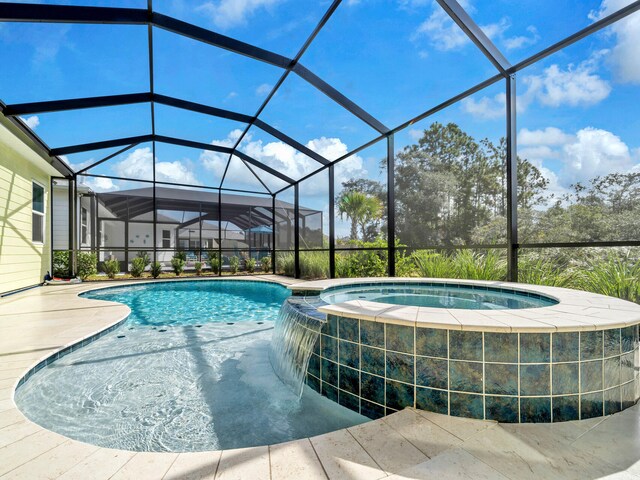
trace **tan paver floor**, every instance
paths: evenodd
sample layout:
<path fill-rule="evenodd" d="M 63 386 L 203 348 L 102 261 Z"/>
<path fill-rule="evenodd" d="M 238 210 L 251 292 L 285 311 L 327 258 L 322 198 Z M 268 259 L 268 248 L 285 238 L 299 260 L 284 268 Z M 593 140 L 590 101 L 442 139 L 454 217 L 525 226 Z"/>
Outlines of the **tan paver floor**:
<path fill-rule="evenodd" d="M 102 448 L 76 441 L 44 429 L 26 419 L 14 406 L 13 393 L 16 383 L 31 366 L 58 349 L 103 329 L 128 315 L 128 307 L 107 302 L 77 298 L 78 293 L 96 287 L 93 283 L 67 286 L 43 287 L 0 299 L 0 478 L 47 479 L 239 479 L 415 479 L 597 479 L 640 479 L 640 408 L 636 406 L 618 414 L 604 418 L 556 424 L 512 425 L 450 417 L 412 409 L 408 409 L 377 421 L 311 438 L 270 446 L 202 453 L 140 453 Z M 289 278 L 259 277 L 290 283 Z"/>

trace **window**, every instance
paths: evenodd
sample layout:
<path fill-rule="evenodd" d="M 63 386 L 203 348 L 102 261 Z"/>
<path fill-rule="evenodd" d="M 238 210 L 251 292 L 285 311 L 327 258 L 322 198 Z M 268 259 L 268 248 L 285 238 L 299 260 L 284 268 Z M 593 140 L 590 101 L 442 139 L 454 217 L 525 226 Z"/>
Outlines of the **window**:
<path fill-rule="evenodd" d="M 44 232 L 45 228 L 44 211 L 44 187 L 36 182 L 32 182 L 32 241 L 36 243 L 44 243 Z"/>
<path fill-rule="evenodd" d="M 87 229 L 88 221 L 88 212 L 86 208 L 82 206 L 81 211 L 81 244 L 85 246 L 88 242 L 88 227 Z"/>
<path fill-rule="evenodd" d="M 170 230 L 162 230 L 162 248 L 165 249 L 171 248 L 171 237 Z"/>

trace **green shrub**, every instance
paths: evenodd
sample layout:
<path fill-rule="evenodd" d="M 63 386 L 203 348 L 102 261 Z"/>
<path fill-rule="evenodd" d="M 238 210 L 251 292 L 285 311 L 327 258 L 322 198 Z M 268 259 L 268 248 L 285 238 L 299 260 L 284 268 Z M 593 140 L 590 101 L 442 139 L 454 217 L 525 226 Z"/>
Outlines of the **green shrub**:
<path fill-rule="evenodd" d="M 256 265 L 256 259 L 254 258 L 247 258 L 245 261 L 245 266 L 248 273 L 254 273 Z"/>
<path fill-rule="evenodd" d="M 174 272 L 176 276 L 180 276 L 183 273 L 185 265 L 185 260 L 176 255 L 172 258 L 171 263 Z"/>
<path fill-rule="evenodd" d="M 234 274 L 238 272 L 239 264 L 239 259 L 237 256 L 233 256 L 229 258 L 230 271 L 233 275 Z"/>
<path fill-rule="evenodd" d="M 535 254 L 521 254 L 518 260 L 518 281 L 522 283 L 561 287 L 570 287 L 575 277 L 573 269 L 566 268 L 569 266 L 564 262 L 551 259 L 537 253 Z"/>
<path fill-rule="evenodd" d="M 386 276 L 388 267 L 387 254 L 387 250 L 369 250 L 365 251 L 358 251 L 336 254 L 336 276 L 340 278 L 361 277 L 377 277 Z"/>
<path fill-rule="evenodd" d="M 120 271 L 120 262 L 116 259 L 110 259 L 103 262 L 103 270 L 110 279 L 113 279 Z"/>
<path fill-rule="evenodd" d="M 54 251 L 53 254 L 52 264 L 54 277 L 68 277 L 70 274 L 70 251 Z"/>
<path fill-rule="evenodd" d="M 202 273 L 202 263 L 198 261 L 197 260 L 194 264 L 196 275 L 200 276 Z"/>
<path fill-rule="evenodd" d="M 146 266 L 145 259 L 141 257 L 137 257 L 132 260 L 130 273 L 133 277 L 137 278 L 141 277 L 143 273 Z"/>
<path fill-rule="evenodd" d="M 161 263 L 156 261 L 157 262 L 152 263 L 150 268 L 150 272 L 153 278 L 157 278 L 162 272 L 162 265 Z"/>
<path fill-rule="evenodd" d="M 85 252 L 77 252 L 77 264 L 78 276 L 83 280 L 93 275 L 97 274 L 97 256 L 95 253 Z"/>
<path fill-rule="evenodd" d="M 218 256 L 218 252 L 213 250 L 208 250 L 207 252 L 207 256 L 209 264 L 213 273 L 216 274 L 218 273 L 220 264 Z"/>
<path fill-rule="evenodd" d="M 144 267 L 146 268 L 146 266 L 150 265 L 151 261 L 147 251 L 139 251 L 137 255 L 137 258 L 141 258 L 144 263 Z"/>
<path fill-rule="evenodd" d="M 295 275 L 295 259 L 293 253 L 278 253 L 276 256 L 276 269 L 277 273 L 292 277 Z"/>
<path fill-rule="evenodd" d="M 500 251 L 496 249 L 491 249 L 482 253 L 467 249 L 456 251 L 452 258 L 456 278 L 462 279 L 479 280 L 505 280 L 507 275 L 507 264 L 505 255 Z"/>
<path fill-rule="evenodd" d="M 580 270 L 574 280 L 576 287 L 585 290 L 600 294 L 607 295 L 635 302 L 640 304 L 640 261 L 631 259 L 628 255 L 621 257 L 614 253 L 610 253 L 604 258 L 592 262 L 591 266 Z"/>
<path fill-rule="evenodd" d="M 271 264 L 272 264 L 270 256 L 265 256 L 260 260 L 263 272 L 268 274 L 271 270 Z"/>
<path fill-rule="evenodd" d="M 187 260 L 187 255 L 185 251 L 181 250 L 177 250 L 173 258 L 177 258 L 183 260 L 185 263 Z"/>
<path fill-rule="evenodd" d="M 300 274 L 303 279 L 321 279 L 328 278 L 329 274 L 329 257 L 327 252 L 314 252 L 309 251 L 305 252 L 300 252 Z"/>

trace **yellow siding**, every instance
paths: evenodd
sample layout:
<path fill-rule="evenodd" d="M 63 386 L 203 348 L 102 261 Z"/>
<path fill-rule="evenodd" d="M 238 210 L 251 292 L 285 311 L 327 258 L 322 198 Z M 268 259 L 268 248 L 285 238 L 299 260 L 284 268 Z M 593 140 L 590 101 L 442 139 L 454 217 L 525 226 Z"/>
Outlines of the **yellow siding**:
<path fill-rule="evenodd" d="M 0 294 L 40 283 L 46 272 L 50 268 L 50 178 L 54 171 L 36 152 L 27 145 L 19 133 L 3 121 L 0 125 Z M 45 244 L 32 243 L 32 182 L 35 180 L 45 187 Z"/>

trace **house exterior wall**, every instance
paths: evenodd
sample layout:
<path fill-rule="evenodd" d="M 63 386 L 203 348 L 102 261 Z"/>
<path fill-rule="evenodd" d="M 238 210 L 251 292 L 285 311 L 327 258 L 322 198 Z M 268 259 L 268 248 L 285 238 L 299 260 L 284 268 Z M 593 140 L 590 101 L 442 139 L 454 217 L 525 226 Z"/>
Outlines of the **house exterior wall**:
<path fill-rule="evenodd" d="M 50 180 L 52 175 L 56 175 L 57 171 L 47 163 L 27 137 L 5 118 L 0 116 L 0 294 L 39 284 L 50 267 L 51 226 L 50 215 L 51 200 L 50 193 Z M 44 204 L 44 243 L 36 243 L 32 241 L 32 184 L 34 180 L 43 186 L 45 191 Z"/>

